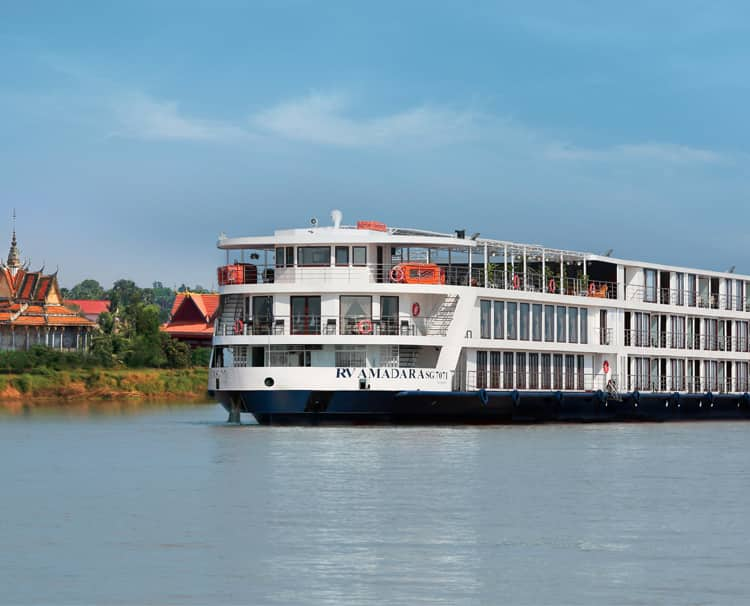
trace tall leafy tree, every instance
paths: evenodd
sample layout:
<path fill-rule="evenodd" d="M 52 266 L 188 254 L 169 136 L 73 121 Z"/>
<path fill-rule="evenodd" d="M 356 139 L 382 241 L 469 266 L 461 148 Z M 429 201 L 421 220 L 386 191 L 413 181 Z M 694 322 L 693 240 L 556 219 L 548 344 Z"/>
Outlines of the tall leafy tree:
<path fill-rule="evenodd" d="M 85 279 L 68 291 L 66 296 L 71 299 L 94 300 L 99 300 L 105 298 L 105 290 L 97 280 L 91 279 Z"/>

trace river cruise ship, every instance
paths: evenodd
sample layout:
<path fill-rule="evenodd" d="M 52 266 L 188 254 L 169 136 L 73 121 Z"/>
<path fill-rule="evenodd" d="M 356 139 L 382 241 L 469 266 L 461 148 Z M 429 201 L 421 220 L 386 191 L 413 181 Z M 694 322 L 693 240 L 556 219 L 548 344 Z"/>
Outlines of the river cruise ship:
<path fill-rule="evenodd" d="M 226 263 L 217 270 L 221 301 L 215 322 L 208 388 L 230 413 L 230 420 L 239 422 L 241 413 L 251 413 L 260 424 L 385 423 L 502 423 L 506 422 L 750 419 L 749 370 L 750 276 L 618 259 L 610 256 L 490 239 L 461 230 L 448 234 L 361 221 L 352 226 L 341 225 L 341 212 L 333 211 L 331 226 L 321 226 L 314 218 L 306 228 L 278 230 L 272 236 L 220 237 L 217 247 L 225 252 Z"/>

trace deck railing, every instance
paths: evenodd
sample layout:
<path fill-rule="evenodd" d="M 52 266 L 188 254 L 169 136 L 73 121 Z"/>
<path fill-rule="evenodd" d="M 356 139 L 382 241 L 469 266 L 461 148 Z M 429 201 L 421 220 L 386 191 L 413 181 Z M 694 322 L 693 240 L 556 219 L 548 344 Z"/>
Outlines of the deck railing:
<path fill-rule="evenodd" d="M 634 329 L 625 329 L 624 334 L 624 346 L 631 347 L 717 351 L 750 352 L 750 344 L 746 337 L 694 334 L 682 332 L 642 330 Z"/>
<path fill-rule="evenodd" d="M 606 389 L 607 380 L 603 376 L 576 370 L 571 373 L 559 368 L 549 368 L 546 373 L 544 370 L 534 372 L 510 370 L 466 371 L 465 390 L 470 391 L 482 389 L 495 390 L 562 390 L 593 391 Z"/>
<path fill-rule="evenodd" d="M 220 336 L 295 335 L 308 335 L 403 336 L 446 336 L 448 328 L 443 317 L 435 316 L 404 317 L 342 316 L 334 316 L 310 314 L 301 315 L 267 316 L 250 318 L 246 320 L 223 321 L 218 320 L 215 325 L 215 335 Z"/>

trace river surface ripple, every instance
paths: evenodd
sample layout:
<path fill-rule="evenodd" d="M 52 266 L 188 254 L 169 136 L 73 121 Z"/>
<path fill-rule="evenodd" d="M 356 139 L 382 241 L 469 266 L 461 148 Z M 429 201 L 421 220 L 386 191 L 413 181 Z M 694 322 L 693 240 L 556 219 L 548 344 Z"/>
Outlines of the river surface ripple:
<path fill-rule="evenodd" d="M 749 422 L 524 426 L 520 427 L 300 428 L 230 427 L 218 405 L 179 406 L 0 413 L 0 604 L 406 604 L 750 604 L 750 426 Z"/>

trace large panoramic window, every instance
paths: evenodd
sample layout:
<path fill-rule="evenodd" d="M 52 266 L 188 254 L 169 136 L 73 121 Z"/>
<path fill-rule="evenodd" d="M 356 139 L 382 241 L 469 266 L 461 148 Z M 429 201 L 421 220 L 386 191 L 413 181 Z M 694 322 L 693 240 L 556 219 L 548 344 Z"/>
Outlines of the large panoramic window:
<path fill-rule="evenodd" d="M 347 296 L 340 296 L 340 325 L 342 334 L 368 334 L 373 332 L 372 315 L 372 296 Z"/>
<path fill-rule="evenodd" d="M 505 303 L 502 301 L 494 301 L 494 339 L 504 339 L 505 314 Z"/>
<path fill-rule="evenodd" d="M 251 334 L 257 334 L 261 335 L 270 334 L 273 320 L 273 298 L 270 296 L 253 296 L 252 301 Z"/>
<path fill-rule="evenodd" d="M 548 342 L 552 342 L 555 340 L 554 329 L 555 308 L 551 305 L 546 305 L 544 308 L 544 323 L 545 331 L 544 340 Z"/>
<path fill-rule="evenodd" d="M 656 302 L 656 271 L 652 269 L 644 269 L 645 282 L 644 297 L 644 302 Z"/>
<path fill-rule="evenodd" d="M 349 247 L 345 246 L 335 246 L 335 262 L 337 266 L 347 266 L 349 263 Z"/>
<path fill-rule="evenodd" d="M 492 302 L 489 300 L 480 300 L 480 338 L 487 339 L 491 338 L 491 306 Z"/>
<path fill-rule="evenodd" d="M 476 351 L 476 389 L 483 389 L 487 387 L 487 351 Z"/>
<path fill-rule="evenodd" d="M 588 344 L 588 308 L 580 308 L 580 329 L 579 342 L 582 344 Z"/>
<path fill-rule="evenodd" d="M 532 339 L 535 341 L 542 341 L 542 304 L 532 304 Z"/>
<path fill-rule="evenodd" d="M 380 330 L 381 334 L 390 335 L 394 335 L 398 334 L 399 311 L 399 296 L 380 296 L 380 303 L 381 307 L 380 314 Z"/>
<path fill-rule="evenodd" d="M 568 310 L 568 341 L 571 343 L 578 343 L 578 308 L 574 307 L 570 307 Z"/>
<path fill-rule="evenodd" d="M 566 308 L 563 306 L 557 306 L 556 311 L 557 315 L 556 330 L 557 342 L 562 343 L 566 341 Z"/>
<path fill-rule="evenodd" d="M 693 274 L 688 274 L 687 283 L 687 305 L 694 307 L 696 306 L 696 276 Z"/>
<path fill-rule="evenodd" d="M 291 334 L 303 335 L 320 334 L 321 312 L 321 296 L 293 296 L 290 298 L 291 306 Z"/>
<path fill-rule="evenodd" d="M 329 266 L 331 253 L 330 247 L 298 247 L 298 266 Z"/>
<path fill-rule="evenodd" d="M 517 303 L 513 302 L 507 302 L 507 339 L 517 339 Z"/>
<path fill-rule="evenodd" d="M 530 307 L 528 303 L 521 303 L 520 306 L 519 336 L 520 340 L 529 340 L 529 326 L 530 320 L 529 315 Z"/>

